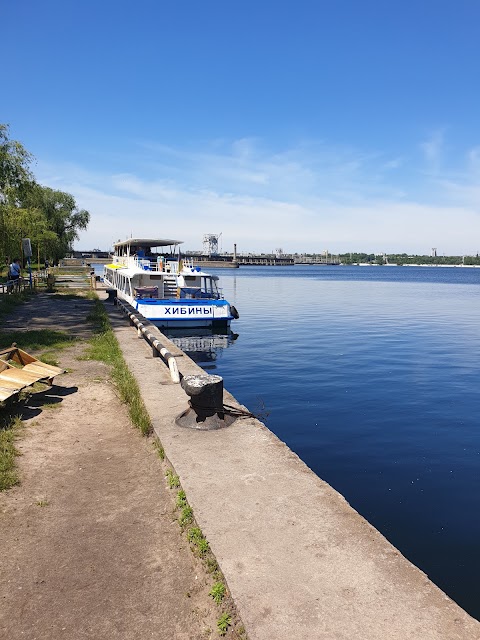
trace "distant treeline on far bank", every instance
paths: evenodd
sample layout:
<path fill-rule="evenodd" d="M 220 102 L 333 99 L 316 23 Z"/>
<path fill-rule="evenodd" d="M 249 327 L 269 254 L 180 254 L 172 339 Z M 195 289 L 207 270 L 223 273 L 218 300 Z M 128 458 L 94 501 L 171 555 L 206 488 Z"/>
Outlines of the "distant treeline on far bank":
<path fill-rule="evenodd" d="M 343 264 L 351 264 L 368 263 L 382 265 L 388 264 L 407 265 L 461 265 L 472 266 L 476 265 L 480 266 L 480 255 L 469 256 L 410 255 L 406 253 L 398 254 L 378 254 L 356 253 L 338 254 L 339 262 Z"/>

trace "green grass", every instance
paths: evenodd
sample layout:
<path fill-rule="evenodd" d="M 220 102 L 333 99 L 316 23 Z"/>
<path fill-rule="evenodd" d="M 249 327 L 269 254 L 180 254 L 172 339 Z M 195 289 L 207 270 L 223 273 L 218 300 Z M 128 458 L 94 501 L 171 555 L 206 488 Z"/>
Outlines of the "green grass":
<path fill-rule="evenodd" d="M 158 456 L 162 461 L 165 460 L 165 452 L 163 447 L 158 439 L 154 439 L 153 446 Z"/>
<path fill-rule="evenodd" d="M 93 310 L 88 314 L 87 319 L 94 327 L 94 337 L 90 340 L 90 344 L 83 359 L 101 361 L 111 366 L 111 377 L 118 390 L 121 399 L 128 407 L 129 415 L 132 422 L 145 436 L 151 433 L 151 421 L 140 395 L 138 384 L 127 366 L 117 340 L 112 329 L 106 312 L 101 302 L 95 298 Z"/>
<path fill-rule="evenodd" d="M 53 350 L 59 350 L 64 349 L 72 345 L 78 339 L 62 331 L 55 331 L 47 329 L 40 329 L 38 330 L 16 331 L 2 331 L 0 334 L 0 348 L 5 348 L 11 346 L 14 341 L 23 350 L 27 350 L 39 351 L 44 349 Z"/>
<path fill-rule="evenodd" d="M 221 603 L 225 596 L 226 588 L 223 583 L 219 581 L 219 582 L 214 583 L 209 593 L 209 594 L 217 604 Z"/>
<path fill-rule="evenodd" d="M 182 529 L 186 527 L 188 525 L 192 523 L 193 519 L 193 510 L 189 505 L 185 505 L 182 509 L 179 518 L 179 523 Z"/>
<path fill-rule="evenodd" d="M 180 490 L 177 494 L 176 501 L 176 507 L 180 509 L 188 505 L 187 504 L 186 495 L 184 490 Z"/>
<path fill-rule="evenodd" d="M 19 293 L 9 294 L 0 294 L 0 317 L 4 317 L 9 315 L 15 307 L 31 298 L 35 293 L 34 291 L 26 290 Z"/>
<path fill-rule="evenodd" d="M 16 331 L 8 331 L 0 332 L 0 349 L 10 347 L 12 343 L 16 343 L 18 347 L 28 352 L 32 351 L 37 352 L 46 349 L 46 351 L 38 356 L 39 359 L 47 364 L 58 366 L 58 352 L 71 346 L 78 339 L 74 336 L 72 336 L 65 332 L 46 329 L 38 330 Z"/>
<path fill-rule="evenodd" d="M 19 479 L 16 467 L 16 457 L 20 455 L 15 446 L 15 440 L 18 438 L 22 425 L 20 416 L 16 416 L 0 427 L 0 491 L 6 490 L 19 483 Z"/>
<path fill-rule="evenodd" d="M 172 469 L 168 468 L 165 473 L 170 488 L 176 488 L 180 487 L 180 483 L 178 475 L 175 474 Z"/>
<path fill-rule="evenodd" d="M 187 537 L 188 541 L 192 544 L 197 556 L 207 559 L 205 557 L 210 550 L 209 544 L 199 527 L 196 526 L 189 529 L 187 533 Z M 217 568 L 219 567 L 215 562 Z M 193 517 L 193 511 L 192 513 L 192 519 Z"/>
<path fill-rule="evenodd" d="M 217 562 L 214 556 L 209 557 L 205 558 L 205 567 L 208 573 L 212 573 L 213 574 L 219 571 L 219 567 Z"/>
<path fill-rule="evenodd" d="M 59 402 L 47 402 L 41 405 L 43 409 L 52 410 L 56 410 L 60 408 L 61 407 L 61 403 Z"/>
<path fill-rule="evenodd" d="M 57 358 L 55 353 L 51 352 L 46 352 L 41 354 L 40 359 L 45 363 L 50 365 L 57 366 L 59 365 L 59 361 Z"/>
<path fill-rule="evenodd" d="M 231 625 L 232 619 L 229 613 L 226 612 L 221 615 L 217 621 L 217 626 L 219 633 L 220 637 L 226 635 L 229 626 Z"/>
<path fill-rule="evenodd" d="M 193 509 L 188 503 L 185 492 L 180 486 L 179 478 L 172 468 L 168 467 L 165 472 L 169 487 L 178 489 L 175 500 L 175 508 L 179 510 L 178 523 L 182 530 L 186 532 L 186 536 L 193 554 L 200 559 L 206 571 L 210 575 L 213 582 L 209 594 L 222 612 L 217 621 L 217 629 L 220 636 L 225 636 L 233 623 L 232 613 L 224 610 L 231 607 L 232 603 L 228 593 L 224 577 L 205 537 L 201 529 L 195 521 Z M 247 640 L 247 636 L 243 626 L 239 626 L 233 633 L 238 640 Z"/>

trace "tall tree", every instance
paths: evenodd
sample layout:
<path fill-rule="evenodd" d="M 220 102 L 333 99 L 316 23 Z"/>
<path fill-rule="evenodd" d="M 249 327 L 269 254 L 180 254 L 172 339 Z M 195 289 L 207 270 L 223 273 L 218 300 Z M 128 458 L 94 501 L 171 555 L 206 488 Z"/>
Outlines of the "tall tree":
<path fill-rule="evenodd" d="M 33 157 L 23 146 L 20 142 L 10 139 L 8 125 L 0 124 L 0 262 L 7 261 L 19 253 L 19 245 L 16 235 L 15 212 L 18 208 L 22 199 L 35 182 L 30 167 Z"/>
<path fill-rule="evenodd" d="M 56 261 L 64 256 L 72 247 L 74 241 L 78 239 L 78 232 L 87 228 L 90 218 L 89 212 L 83 209 L 79 209 L 76 204 L 75 199 L 71 194 L 35 184 L 35 187 L 29 190 L 23 202 L 29 208 L 38 210 L 44 215 L 47 222 L 48 229 L 56 234 L 56 241 L 49 243 L 49 257 Z"/>
<path fill-rule="evenodd" d="M 20 142 L 9 139 L 9 129 L 8 125 L 0 124 L 0 202 L 4 203 L 10 198 L 16 198 L 22 193 L 24 189 L 29 187 L 34 181 L 33 175 L 30 169 L 30 165 L 33 160 L 33 156 L 26 150 Z"/>
<path fill-rule="evenodd" d="M 10 139 L 8 125 L 0 124 L 0 263 L 20 254 L 22 237 L 30 237 L 34 250 L 40 254 L 56 261 L 63 257 L 72 247 L 73 242 L 79 237 L 78 232 L 87 228 L 90 218 L 89 212 L 78 208 L 74 198 L 71 194 L 37 184 L 30 168 L 33 157 L 20 142 Z"/>

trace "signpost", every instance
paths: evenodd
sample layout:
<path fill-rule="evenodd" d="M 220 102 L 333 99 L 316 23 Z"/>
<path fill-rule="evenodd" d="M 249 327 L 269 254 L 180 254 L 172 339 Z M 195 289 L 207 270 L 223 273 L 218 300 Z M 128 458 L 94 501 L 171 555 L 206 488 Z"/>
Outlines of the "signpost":
<path fill-rule="evenodd" d="M 23 238 L 22 241 L 23 256 L 27 258 L 29 274 L 29 279 L 30 289 L 34 288 L 33 287 L 32 276 L 31 263 L 32 251 L 31 242 L 29 238 Z"/>

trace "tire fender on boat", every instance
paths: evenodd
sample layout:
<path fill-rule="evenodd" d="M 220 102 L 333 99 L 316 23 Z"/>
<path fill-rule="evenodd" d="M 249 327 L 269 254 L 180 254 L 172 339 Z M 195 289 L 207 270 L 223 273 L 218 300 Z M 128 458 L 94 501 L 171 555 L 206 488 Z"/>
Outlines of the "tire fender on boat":
<path fill-rule="evenodd" d="M 232 316 L 234 319 L 238 319 L 239 318 L 239 314 L 235 306 L 231 305 L 230 307 L 230 311 Z"/>

